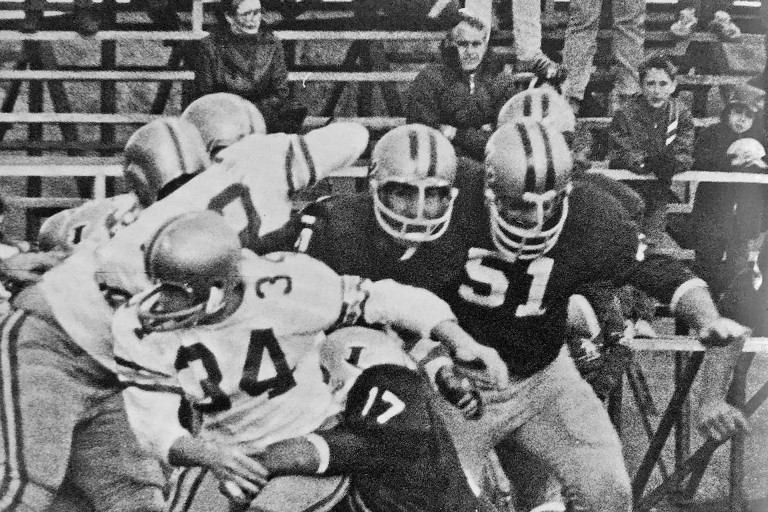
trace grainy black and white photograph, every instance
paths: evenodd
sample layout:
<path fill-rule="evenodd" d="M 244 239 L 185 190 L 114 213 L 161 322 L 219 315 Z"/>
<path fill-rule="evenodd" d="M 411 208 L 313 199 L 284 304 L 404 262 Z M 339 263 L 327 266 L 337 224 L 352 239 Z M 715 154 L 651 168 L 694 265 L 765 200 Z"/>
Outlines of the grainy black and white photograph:
<path fill-rule="evenodd" d="M 768 512 L 768 281 L 768 165 L 765 103 L 768 3 L 758 0 L 1 0 L 0 5 L 0 512 Z"/>

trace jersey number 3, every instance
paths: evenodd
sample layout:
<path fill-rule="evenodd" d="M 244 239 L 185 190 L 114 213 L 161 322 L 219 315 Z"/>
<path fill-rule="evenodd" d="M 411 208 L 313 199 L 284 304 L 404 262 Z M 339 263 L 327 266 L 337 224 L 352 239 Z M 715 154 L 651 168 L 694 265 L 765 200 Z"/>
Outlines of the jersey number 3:
<path fill-rule="evenodd" d="M 510 285 L 508 278 L 501 268 L 495 268 L 484 264 L 484 257 L 475 257 L 471 254 L 465 268 L 469 282 L 461 285 L 459 289 L 460 296 L 467 301 L 488 308 L 496 308 L 501 306 L 505 303 Z M 542 307 L 546 289 L 552 270 L 554 262 L 552 258 L 541 257 L 536 259 L 529 264 L 526 275 L 530 278 L 526 281 L 529 290 L 525 302 L 517 305 L 515 312 L 517 317 L 540 316 L 546 311 Z"/>
<path fill-rule="evenodd" d="M 270 399 L 289 391 L 296 383 L 291 370 L 272 330 L 252 330 L 247 354 L 239 386 L 242 390 L 252 396 L 257 396 L 267 393 Z M 192 373 L 193 377 L 199 383 L 204 398 L 194 403 L 195 407 L 205 413 L 215 413 L 230 409 L 231 402 L 219 385 L 222 380 L 222 373 L 212 352 L 202 344 L 197 343 L 190 346 L 181 348 L 177 355 L 175 366 L 180 373 L 187 371 Z M 259 381 L 259 374 L 264 356 L 269 356 L 275 371 L 275 376 Z"/>

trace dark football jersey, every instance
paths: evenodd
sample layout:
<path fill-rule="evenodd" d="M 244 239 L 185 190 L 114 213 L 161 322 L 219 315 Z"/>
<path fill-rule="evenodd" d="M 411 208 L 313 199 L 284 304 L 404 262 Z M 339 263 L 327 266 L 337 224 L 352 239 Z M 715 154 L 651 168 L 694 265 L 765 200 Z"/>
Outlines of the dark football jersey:
<path fill-rule="evenodd" d="M 329 472 L 351 474 L 350 502 L 352 510 L 368 510 L 372 512 L 422 512 L 473 511 L 480 510 L 482 506 L 468 484 L 449 434 L 439 414 L 433 405 L 434 393 L 417 372 L 401 366 L 391 365 L 380 365 L 365 369 L 349 392 L 342 424 L 335 430 L 318 433 L 325 438 L 330 448 Z"/>
<path fill-rule="evenodd" d="M 479 341 L 496 349 L 514 375 L 529 376 L 554 360 L 564 342 L 568 298 L 584 283 L 609 281 L 617 285 L 632 284 L 665 302 L 669 302 L 676 289 L 684 282 L 694 277 L 686 267 L 673 259 L 660 256 L 645 257 L 637 229 L 627 212 L 615 198 L 596 186 L 586 183 L 577 183 L 571 195 L 569 213 L 557 244 L 543 256 L 533 260 L 508 261 L 496 251 L 489 236 L 470 250 L 462 282 L 449 301 L 462 326 Z"/>
<path fill-rule="evenodd" d="M 481 223 L 485 221 L 483 202 L 483 186 L 484 174 L 481 165 L 468 159 L 459 159 L 459 166 L 455 185 L 459 192 L 449 227 L 443 235 L 435 241 L 421 244 L 411 256 L 403 259 L 407 249 L 382 230 L 375 218 L 373 201 L 369 194 L 342 195 L 333 197 L 315 205 L 314 212 L 315 222 L 307 253 L 324 262 L 340 274 L 359 275 L 373 280 L 393 279 L 404 284 L 426 288 L 442 298 L 446 297 L 449 290 L 456 286 L 463 270 L 464 260 L 475 231 L 487 232 Z"/>

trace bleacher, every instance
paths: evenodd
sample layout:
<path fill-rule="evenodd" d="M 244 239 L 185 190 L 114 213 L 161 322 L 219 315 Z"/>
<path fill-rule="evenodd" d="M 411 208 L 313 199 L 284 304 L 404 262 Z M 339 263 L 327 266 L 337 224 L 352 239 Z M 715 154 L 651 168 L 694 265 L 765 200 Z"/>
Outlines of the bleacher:
<path fill-rule="evenodd" d="M 5 84 L 0 119 L 0 184 L 12 183 L 25 192 L 9 195 L 9 206 L 25 212 L 26 236 L 34 237 L 41 218 L 94 197 L 99 198 L 112 194 L 122 174 L 120 151 L 130 130 L 160 116 L 179 114 L 178 84 L 195 79 L 193 73 L 183 67 L 184 46 L 201 39 L 212 20 L 209 0 L 181 0 L 176 4 L 181 30 L 171 31 L 160 30 L 128 1 L 103 0 L 105 29 L 87 40 L 67 28 L 66 15 L 72 4 L 55 3 L 63 13 L 50 16 L 46 29 L 29 35 L 18 31 L 20 1 L 0 1 L 0 54 L 13 53 L 17 58 L 0 69 L 0 83 Z M 371 129 L 374 136 L 405 122 L 400 94 L 424 64 L 435 59 L 442 32 L 362 30 L 356 27 L 344 2 L 311 0 L 300 13 L 273 20 L 277 35 L 284 41 L 290 70 L 288 78 L 296 95 L 312 89 L 310 113 L 303 126 L 306 130 L 326 124 L 332 118 L 358 121 Z M 645 45 L 649 51 L 663 48 L 683 59 L 693 45 L 715 43 L 712 35 L 701 33 L 684 42 L 672 40 L 666 31 L 674 18 L 672 2 L 650 1 Z M 747 81 L 748 74 L 703 74 L 694 72 L 679 78 L 681 89 L 691 91 L 697 126 L 706 126 L 714 121 L 706 107 L 711 98 L 709 90 Z M 545 0 L 543 20 L 546 50 L 555 54 L 561 45 L 567 16 L 567 1 Z M 669 418 L 653 433 L 654 441 L 635 486 L 639 499 L 647 482 L 641 482 L 659 460 L 659 443 L 663 444 L 673 424 L 684 431 L 687 417 L 673 408 L 676 398 L 671 401 Z M 733 17 L 745 32 L 739 44 L 762 49 L 758 2 L 737 2 Z M 694 171 L 676 176 L 674 181 L 689 184 L 706 181 L 768 184 L 768 176 L 731 173 L 703 173 Z M 688 337 L 637 343 L 632 349 L 695 352 L 701 349 Z M 69 197 L 44 192 L 44 181 L 53 178 L 75 178 L 78 192 Z M 514 67 L 510 31 L 503 25 L 492 33 L 492 45 Z M 127 48 L 152 45 L 157 62 L 122 63 Z M 99 86 L 89 93 L 99 99 L 80 111 L 71 87 L 89 83 Z M 76 45 L 87 63 L 65 64 L 56 59 L 63 45 Z M 306 53 L 314 44 L 334 48 L 332 62 L 309 62 Z M 340 171 L 331 179 L 346 182 L 363 179 L 366 170 L 362 165 Z M 592 172 L 601 172 L 622 180 L 651 179 L 625 171 L 607 170 L 598 162 Z M 579 118 L 579 129 L 598 129 L 610 123 L 607 117 Z M 124 97 L 136 92 L 138 84 L 157 84 L 153 90 L 141 89 L 143 103 L 126 102 Z M 766 340 L 753 340 L 747 352 L 768 352 Z M 688 450 L 676 451 L 678 464 L 683 464 Z M 648 510 L 654 503 L 648 497 L 638 510 Z M 610 39 L 610 30 L 600 31 L 601 42 Z M 743 478 L 743 469 L 735 465 L 736 478 Z M 519 72 L 520 81 L 530 80 L 531 75 Z"/>

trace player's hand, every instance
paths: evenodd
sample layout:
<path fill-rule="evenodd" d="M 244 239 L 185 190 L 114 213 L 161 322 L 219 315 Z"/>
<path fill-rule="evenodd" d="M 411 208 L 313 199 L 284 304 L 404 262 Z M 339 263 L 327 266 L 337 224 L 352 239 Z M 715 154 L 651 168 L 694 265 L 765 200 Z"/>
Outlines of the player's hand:
<path fill-rule="evenodd" d="M 702 344 L 709 346 L 726 346 L 738 342 L 743 342 L 750 336 L 751 332 L 748 328 L 734 321 L 724 317 L 719 318 L 705 326 L 699 332 L 698 337 Z"/>
<path fill-rule="evenodd" d="M 260 462 L 248 455 L 238 448 L 224 445 L 216 445 L 216 449 L 210 451 L 210 457 L 206 464 L 219 481 L 221 492 L 234 501 L 239 503 L 244 500 L 251 501 L 268 481 L 269 472 Z"/>
<path fill-rule="evenodd" d="M 461 345 L 455 348 L 453 355 L 454 361 L 463 369 L 476 370 L 471 373 L 472 380 L 482 388 L 490 389 L 493 388 L 503 389 L 508 385 L 509 381 L 508 368 L 495 349 L 476 343 L 473 344 Z"/>
<path fill-rule="evenodd" d="M 435 376 L 435 382 L 438 389 L 445 399 L 461 411 L 463 415 L 466 419 L 472 420 L 480 418 L 482 414 L 482 399 L 477 389 L 471 382 L 469 378 L 461 376 L 455 373 L 453 365 L 448 364 L 440 368 Z"/>
<path fill-rule="evenodd" d="M 746 418 L 739 410 L 722 400 L 711 400 L 713 401 L 703 402 L 700 406 L 698 429 L 702 434 L 718 441 L 726 440 L 740 430 L 745 432 L 749 432 L 749 425 Z"/>
<path fill-rule="evenodd" d="M 59 251 L 49 251 L 51 252 L 27 253 L 20 253 L 10 257 L 0 262 L 0 274 L 11 280 L 23 283 L 30 283 L 39 281 L 44 273 L 67 257 L 67 253 Z"/>

